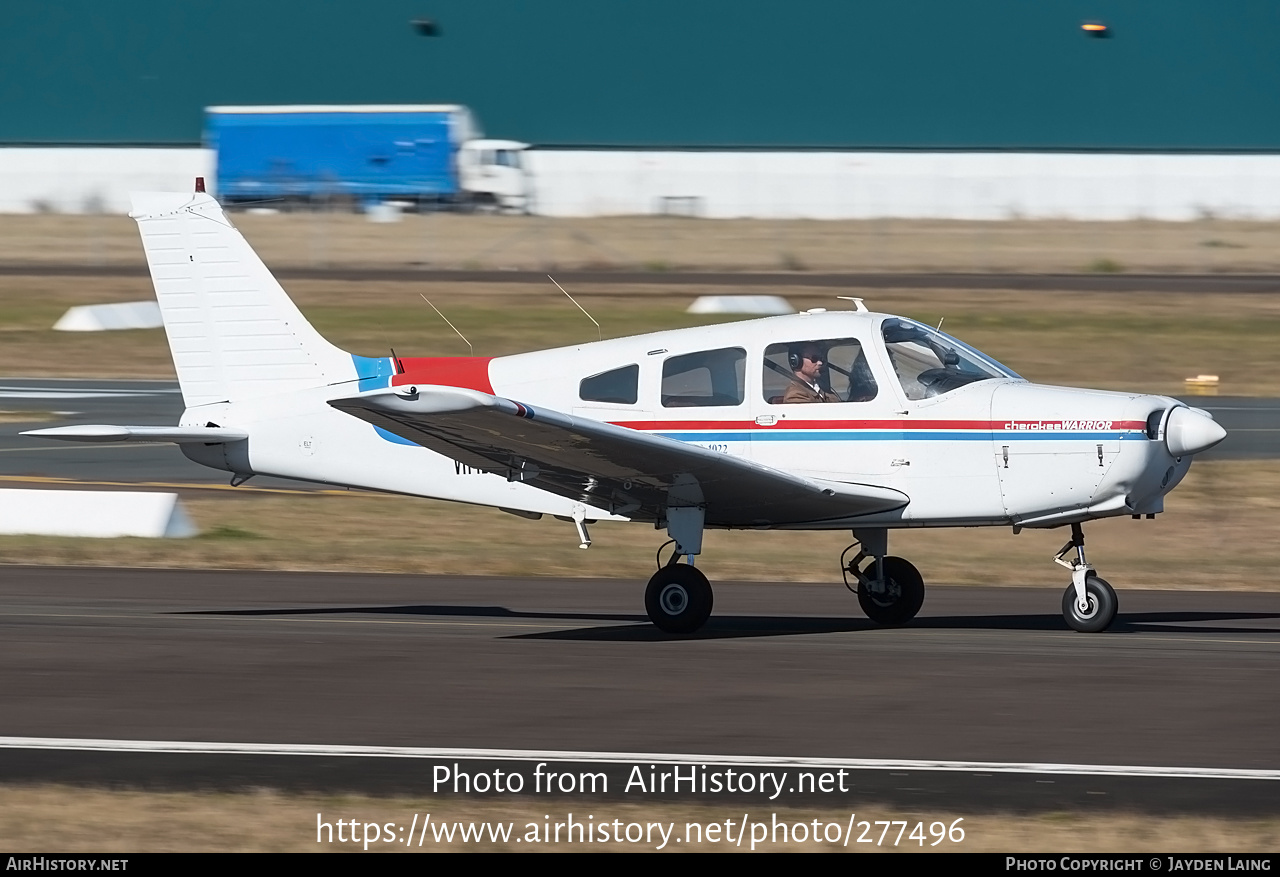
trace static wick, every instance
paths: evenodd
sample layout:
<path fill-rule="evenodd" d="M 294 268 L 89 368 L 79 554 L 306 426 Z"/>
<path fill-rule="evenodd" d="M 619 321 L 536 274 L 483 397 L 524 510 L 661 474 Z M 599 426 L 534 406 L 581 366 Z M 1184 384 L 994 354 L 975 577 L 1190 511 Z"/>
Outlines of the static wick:
<path fill-rule="evenodd" d="M 443 313 L 430 302 L 421 292 L 420 296 L 449 326 L 468 346 L 470 355 L 474 355 L 474 350 L 470 341 L 445 317 Z"/>
<path fill-rule="evenodd" d="M 552 276 L 548 274 L 548 279 L 576 305 L 591 321 L 597 326 L 598 334 L 598 339 L 602 341 L 602 331 L 599 323 L 556 281 Z"/>

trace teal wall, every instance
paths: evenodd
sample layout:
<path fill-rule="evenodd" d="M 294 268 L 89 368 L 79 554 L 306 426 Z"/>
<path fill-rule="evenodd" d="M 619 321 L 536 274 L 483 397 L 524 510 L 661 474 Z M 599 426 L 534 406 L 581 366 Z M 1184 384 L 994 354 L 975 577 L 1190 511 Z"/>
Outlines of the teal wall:
<path fill-rule="evenodd" d="M 537 0 L 4 0 L 0 45 L 0 143 L 194 143 L 201 137 L 203 105 L 246 103 L 464 103 L 474 108 L 488 134 L 544 144 L 666 146 L 1280 150 L 1280 4 L 1272 0 L 831 0 Z M 415 16 L 438 20 L 443 35 L 424 39 L 408 26 Z M 1079 24 L 1094 18 L 1112 25 L 1112 39 L 1084 37 Z"/>

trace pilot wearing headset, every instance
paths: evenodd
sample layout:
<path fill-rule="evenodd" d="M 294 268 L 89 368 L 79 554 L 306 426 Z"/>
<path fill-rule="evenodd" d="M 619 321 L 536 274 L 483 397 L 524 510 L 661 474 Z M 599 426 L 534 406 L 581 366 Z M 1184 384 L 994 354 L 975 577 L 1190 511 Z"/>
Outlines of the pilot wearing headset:
<path fill-rule="evenodd" d="M 815 343 L 806 343 L 799 345 L 794 345 L 788 349 L 788 363 L 793 373 L 793 379 L 789 382 L 781 401 L 783 404 L 796 403 L 829 402 L 839 401 L 835 394 L 822 388 L 820 381 L 822 371 L 825 365 L 825 352 Z"/>

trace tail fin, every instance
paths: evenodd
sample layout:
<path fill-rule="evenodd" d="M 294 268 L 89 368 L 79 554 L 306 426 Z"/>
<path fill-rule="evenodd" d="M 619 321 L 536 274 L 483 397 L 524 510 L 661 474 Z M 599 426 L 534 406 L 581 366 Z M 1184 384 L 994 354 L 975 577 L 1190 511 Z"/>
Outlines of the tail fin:
<path fill-rule="evenodd" d="M 134 193 L 131 216 L 137 220 L 186 407 L 265 396 L 357 379 L 357 365 L 352 356 L 329 343 L 311 326 L 212 197 L 203 193 Z"/>

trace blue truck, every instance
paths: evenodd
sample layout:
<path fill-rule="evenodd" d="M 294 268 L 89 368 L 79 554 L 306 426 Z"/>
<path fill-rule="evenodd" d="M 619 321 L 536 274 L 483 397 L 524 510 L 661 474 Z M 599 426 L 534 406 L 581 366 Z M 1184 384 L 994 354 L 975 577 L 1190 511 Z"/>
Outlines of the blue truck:
<path fill-rule="evenodd" d="M 522 154 L 526 144 L 510 141 L 484 140 L 472 112 L 460 105 L 353 105 L 349 106 L 218 106 L 206 108 L 206 146 L 217 152 L 216 193 L 228 205 L 268 202 L 325 202 L 338 198 L 363 206 L 397 200 L 415 204 L 472 206 L 486 203 L 521 210 L 528 201 Z"/>

